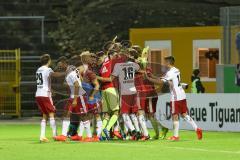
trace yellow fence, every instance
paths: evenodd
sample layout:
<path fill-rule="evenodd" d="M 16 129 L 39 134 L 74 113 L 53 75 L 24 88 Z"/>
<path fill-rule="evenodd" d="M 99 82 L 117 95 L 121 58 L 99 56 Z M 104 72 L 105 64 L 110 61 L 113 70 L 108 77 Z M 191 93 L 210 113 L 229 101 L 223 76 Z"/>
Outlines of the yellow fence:
<path fill-rule="evenodd" d="M 20 116 L 20 109 L 21 111 L 20 102 L 21 102 L 20 97 L 20 49 L 17 49 L 13 50 L 0 50 L 0 116 L 10 115 L 11 116 Z"/>

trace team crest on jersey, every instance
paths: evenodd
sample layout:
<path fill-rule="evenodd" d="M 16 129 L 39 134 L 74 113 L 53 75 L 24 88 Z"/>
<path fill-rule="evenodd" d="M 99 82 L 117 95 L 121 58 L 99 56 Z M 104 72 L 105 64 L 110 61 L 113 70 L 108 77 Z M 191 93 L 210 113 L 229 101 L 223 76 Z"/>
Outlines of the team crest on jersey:
<path fill-rule="evenodd" d="M 102 73 L 104 73 L 108 72 L 108 69 L 104 66 L 102 70 Z"/>

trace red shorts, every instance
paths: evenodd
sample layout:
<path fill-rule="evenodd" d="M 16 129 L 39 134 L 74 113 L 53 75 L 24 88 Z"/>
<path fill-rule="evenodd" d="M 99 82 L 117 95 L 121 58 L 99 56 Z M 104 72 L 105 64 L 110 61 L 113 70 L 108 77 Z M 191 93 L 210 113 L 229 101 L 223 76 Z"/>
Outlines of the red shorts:
<path fill-rule="evenodd" d="M 158 98 L 159 97 L 153 97 L 151 98 L 147 98 L 145 105 L 145 113 L 155 113 L 156 111 L 157 104 Z"/>
<path fill-rule="evenodd" d="M 156 108 L 158 99 L 158 97 L 151 97 L 149 98 L 141 97 L 139 98 L 138 99 L 138 109 L 144 110 L 146 114 L 147 113 L 154 113 L 156 112 Z"/>
<path fill-rule="evenodd" d="M 145 97 L 139 97 L 138 95 L 137 100 L 137 105 L 139 110 L 142 109 L 140 110 L 145 110 L 147 98 Z"/>
<path fill-rule="evenodd" d="M 131 95 L 121 95 L 121 101 L 120 99 L 121 104 L 120 102 L 121 106 L 120 104 L 121 108 L 121 113 L 136 113 L 138 112 L 137 99 L 137 95 L 135 94 Z"/>
<path fill-rule="evenodd" d="M 82 101 L 80 97 L 77 98 L 77 105 L 74 107 L 72 106 L 73 98 L 69 98 L 66 106 L 65 109 L 72 113 L 81 114 L 87 113 L 87 111 L 88 107 L 86 101 L 87 103 L 86 97 L 84 96 L 82 96 Z"/>
<path fill-rule="evenodd" d="M 52 98 L 50 97 L 44 97 L 38 96 L 40 97 L 35 97 L 36 101 L 37 104 L 39 109 L 40 109 L 41 113 L 44 114 L 54 113 L 56 110 L 54 104 L 53 106 Z"/>
<path fill-rule="evenodd" d="M 171 109 L 171 113 L 174 115 L 175 114 L 181 114 L 186 113 L 188 112 L 187 103 L 186 99 L 182 100 L 176 101 L 171 101 L 170 105 Z"/>

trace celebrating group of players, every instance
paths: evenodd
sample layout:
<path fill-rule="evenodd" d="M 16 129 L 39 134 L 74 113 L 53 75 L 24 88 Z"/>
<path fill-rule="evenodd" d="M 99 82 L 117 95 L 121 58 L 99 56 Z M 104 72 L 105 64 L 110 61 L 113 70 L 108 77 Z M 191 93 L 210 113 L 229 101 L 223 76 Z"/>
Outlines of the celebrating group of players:
<path fill-rule="evenodd" d="M 171 108 L 173 120 L 173 131 L 174 135 L 168 139 L 174 141 L 179 141 L 179 114 L 196 130 L 198 139 L 202 139 L 202 131 L 188 114 L 185 92 L 180 82 L 180 73 L 178 69 L 174 67 L 174 56 L 165 57 L 164 65 L 169 69 L 162 77 L 157 77 L 151 73 L 151 69 L 143 59 L 142 54 L 142 49 L 138 46 L 125 46 L 120 43 L 111 42 L 107 45 L 106 50 L 96 53 L 92 53 L 88 51 L 83 52 L 68 59 L 65 56 L 58 58 L 55 71 L 50 68 L 51 62 L 50 55 L 46 54 L 42 55 L 40 59 L 42 65 L 36 72 L 37 85 L 36 98 L 36 102 L 42 114 L 40 142 L 49 142 L 45 135 L 46 123 L 48 119 L 52 131 L 54 140 L 59 141 L 65 141 L 68 139 L 75 141 L 82 141 L 89 142 L 107 140 L 112 140 L 115 136 L 119 139 L 142 140 L 149 140 L 150 138 L 146 123 L 146 119 L 150 120 L 155 133 L 154 139 L 165 139 L 169 128 L 164 127 L 156 118 L 155 115 L 158 98 L 157 90 L 164 84 L 168 84 L 171 94 Z M 57 135 L 57 129 L 54 115 L 56 111 L 52 101 L 51 79 L 65 76 L 64 82 L 60 84 L 69 87 L 69 97 L 64 108 L 65 112 L 63 118 L 61 135 Z M 83 139 L 83 133 L 86 129 L 86 137 Z M 159 128 L 161 128 L 161 136 L 159 133 Z M 91 130 L 92 125 L 93 133 Z"/>

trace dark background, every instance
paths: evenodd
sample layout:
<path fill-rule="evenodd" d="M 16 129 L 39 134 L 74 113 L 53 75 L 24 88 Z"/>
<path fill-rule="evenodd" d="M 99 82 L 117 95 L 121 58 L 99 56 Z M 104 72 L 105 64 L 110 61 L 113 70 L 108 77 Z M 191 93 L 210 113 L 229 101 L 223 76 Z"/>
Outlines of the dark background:
<path fill-rule="evenodd" d="M 39 56 L 43 53 L 49 53 L 54 60 L 61 55 L 72 54 L 76 54 L 83 50 L 88 49 L 92 51 L 97 51 L 101 50 L 104 43 L 117 35 L 121 39 L 129 39 L 129 28 L 139 28 L 170 27 L 193 26 L 208 26 L 219 25 L 219 17 L 220 7 L 240 5 L 240 0 L 64 0 L 0 0 L 0 16 L 45 16 L 44 25 L 45 23 L 45 43 L 41 44 L 41 22 L 36 20 L 0 20 L 0 49 L 10 49 L 21 48 L 21 98 L 22 116 L 31 116 L 39 113 L 34 100 L 34 96 L 36 88 L 35 81 L 35 72 L 39 64 Z"/>

